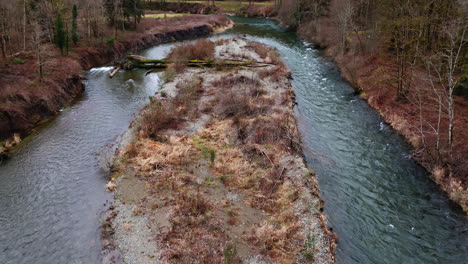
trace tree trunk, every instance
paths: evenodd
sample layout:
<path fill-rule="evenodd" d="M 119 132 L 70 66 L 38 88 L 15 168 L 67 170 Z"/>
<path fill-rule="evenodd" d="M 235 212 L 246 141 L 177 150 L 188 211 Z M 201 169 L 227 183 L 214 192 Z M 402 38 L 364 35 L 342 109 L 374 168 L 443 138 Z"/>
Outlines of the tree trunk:
<path fill-rule="evenodd" d="M 126 61 L 117 65 L 116 68 L 120 67 L 127 70 L 137 68 L 151 69 L 166 68 L 169 64 L 174 63 L 174 61 L 166 60 L 154 60 L 146 58 L 141 56 L 135 55 L 128 55 Z M 262 63 L 258 63 L 250 61 L 216 61 L 194 60 L 188 60 L 186 61 L 179 61 L 176 63 L 182 63 L 190 67 L 211 67 L 216 66 L 239 67 L 243 66 L 246 67 L 264 67 L 273 64 Z M 116 74 L 113 72 L 112 76 Z M 115 70 L 111 71 L 114 72 Z"/>
<path fill-rule="evenodd" d="M 88 41 L 90 41 L 91 35 L 91 30 L 90 15 L 90 8 L 88 3 L 87 10 L 87 27 Z"/>
<path fill-rule="evenodd" d="M 23 51 L 27 50 L 26 49 L 26 2 L 27 1 L 23 0 L 23 12 L 24 10 L 23 19 Z"/>
<path fill-rule="evenodd" d="M 1 35 L 1 42 L 2 48 L 1 46 L 2 50 L 2 56 L 4 60 L 6 57 L 6 43 L 3 32 L 0 33 Z"/>

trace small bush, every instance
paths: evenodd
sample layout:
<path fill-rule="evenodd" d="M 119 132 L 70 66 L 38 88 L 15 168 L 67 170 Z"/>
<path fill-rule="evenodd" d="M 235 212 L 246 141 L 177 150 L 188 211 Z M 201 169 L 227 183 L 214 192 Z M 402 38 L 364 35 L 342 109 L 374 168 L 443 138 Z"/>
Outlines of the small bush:
<path fill-rule="evenodd" d="M 167 83 L 173 81 L 175 77 L 177 70 L 176 71 L 176 67 L 174 64 L 170 64 L 163 73 L 161 77 L 161 80 L 164 82 L 162 83 Z"/>
<path fill-rule="evenodd" d="M 232 117 L 238 115 L 240 116 L 252 114 L 252 106 L 250 103 L 250 97 L 246 95 L 240 95 L 231 91 L 229 92 L 219 92 L 217 97 L 219 98 L 219 103 L 217 109 L 217 113 L 222 116 L 227 117 Z"/>
<path fill-rule="evenodd" d="M 110 48 L 114 48 L 115 44 L 115 38 L 111 37 L 110 37 L 106 39 L 106 45 Z"/>
<path fill-rule="evenodd" d="M 214 163 L 216 156 L 216 152 L 215 150 L 204 146 L 201 151 L 203 157 L 210 160 L 211 163 Z"/>
<path fill-rule="evenodd" d="M 137 156 L 138 154 L 138 148 L 136 143 L 135 142 L 131 142 L 127 147 L 125 153 L 126 157 L 129 158 L 133 158 Z"/>
<path fill-rule="evenodd" d="M 199 60 L 213 60 L 214 56 L 214 51 L 215 43 L 209 40 L 205 39 L 201 39 L 196 42 L 177 46 L 172 50 L 168 57 L 169 60 L 176 61 Z"/>
<path fill-rule="evenodd" d="M 181 114 L 185 114 L 191 112 L 194 116 L 197 112 L 197 105 L 200 94 L 203 90 L 202 83 L 202 78 L 198 77 L 194 77 L 186 79 L 179 82 L 176 86 L 178 89 L 178 95 L 174 98 L 173 103 L 176 108 L 184 108 Z"/>
<path fill-rule="evenodd" d="M 19 58 L 15 58 L 14 61 L 14 63 L 19 64 L 25 64 L 25 61 Z"/>
<path fill-rule="evenodd" d="M 235 87 L 239 87 L 246 90 L 251 90 L 250 95 L 254 95 L 256 94 L 256 90 L 260 88 L 261 84 L 257 79 L 249 78 L 251 77 L 246 77 L 242 75 L 238 76 L 228 75 L 228 76 L 212 82 L 212 85 L 220 88 L 227 89 L 231 89 Z"/>
<path fill-rule="evenodd" d="M 310 261 L 314 260 L 315 254 L 315 237 L 310 234 L 308 234 L 306 239 L 304 251 L 303 253 L 305 258 L 309 261 Z"/>
<path fill-rule="evenodd" d="M 173 116 L 173 111 L 171 111 L 171 105 L 164 105 L 158 102 L 150 105 L 149 108 L 144 111 L 141 118 L 141 128 L 145 136 L 152 138 L 157 138 L 159 131 L 169 126 L 169 124 L 175 120 Z"/>
<path fill-rule="evenodd" d="M 217 109 L 218 114 L 225 117 L 231 117 L 237 115 L 248 115 L 252 114 L 254 106 L 251 101 L 259 96 L 261 91 L 261 84 L 258 80 L 243 76 L 228 76 L 213 82 L 212 83 L 213 86 L 217 87 L 217 98 L 218 102 Z M 233 91 L 237 89 L 242 91 Z"/>
<path fill-rule="evenodd" d="M 260 79 L 264 79 L 270 77 L 271 81 L 276 82 L 280 80 L 282 78 L 290 78 L 291 76 L 291 72 L 287 70 L 286 66 L 282 63 L 280 63 L 280 64 L 271 68 L 266 69 L 258 73 L 258 75 Z"/>
<path fill-rule="evenodd" d="M 176 202 L 178 207 L 178 210 L 181 215 L 188 216 L 193 216 L 197 217 L 205 214 L 211 207 L 211 206 L 208 201 L 207 201 L 198 193 L 194 195 L 192 194 L 184 194 L 183 192 L 183 194 L 179 196 Z"/>
<path fill-rule="evenodd" d="M 227 264 L 231 264 L 236 263 L 237 255 L 237 250 L 236 246 L 231 244 L 227 244 L 223 251 L 224 263 Z"/>

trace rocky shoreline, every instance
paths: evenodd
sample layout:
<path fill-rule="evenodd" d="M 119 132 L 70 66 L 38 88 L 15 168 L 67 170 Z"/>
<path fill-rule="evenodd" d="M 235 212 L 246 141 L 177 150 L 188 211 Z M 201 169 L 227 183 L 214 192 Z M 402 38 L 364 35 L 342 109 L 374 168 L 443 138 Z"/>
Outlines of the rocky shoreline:
<path fill-rule="evenodd" d="M 291 74 L 281 60 L 277 51 L 267 46 L 238 37 L 230 40 L 200 41 L 192 46 L 177 48 L 191 50 L 212 50 L 214 60 L 244 60 L 264 63 L 265 67 L 247 68 L 183 68 L 167 69 L 163 77 L 167 81 L 153 98 L 152 103 L 144 108 L 127 133 L 114 166 L 112 179 L 107 188 L 115 193 L 115 201 L 106 225 L 114 243 L 109 248 L 120 249 L 124 263 L 167 263 L 171 262 L 194 263 L 333 263 L 336 238 L 327 227 L 315 174 L 305 166 L 299 136 L 293 111 L 294 93 L 289 80 Z"/>

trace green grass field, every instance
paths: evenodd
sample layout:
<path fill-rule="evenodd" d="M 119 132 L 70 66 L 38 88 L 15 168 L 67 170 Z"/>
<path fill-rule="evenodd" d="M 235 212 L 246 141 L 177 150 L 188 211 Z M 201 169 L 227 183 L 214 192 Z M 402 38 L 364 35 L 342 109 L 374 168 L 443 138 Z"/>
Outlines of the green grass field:
<path fill-rule="evenodd" d="M 237 11 L 240 7 L 248 5 L 250 3 L 248 2 L 242 1 L 244 2 L 232 1 L 215 1 L 215 4 L 218 5 L 224 9 L 224 11 L 229 12 L 233 12 Z M 262 5 L 266 6 L 275 4 L 272 2 L 253 2 L 253 4 L 258 5 Z M 185 2 L 194 3 L 207 3 L 207 1 L 201 1 L 197 0 L 199 1 L 187 1 Z M 167 0 L 167 2 L 179 2 L 181 1 L 175 0 Z"/>
<path fill-rule="evenodd" d="M 163 13 L 161 14 L 145 14 L 144 17 L 147 18 L 162 18 L 167 17 L 165 18 L 175 17 L 179 17 L 187 14 L 173 13 L 166 13 L 168 14 Z"/>

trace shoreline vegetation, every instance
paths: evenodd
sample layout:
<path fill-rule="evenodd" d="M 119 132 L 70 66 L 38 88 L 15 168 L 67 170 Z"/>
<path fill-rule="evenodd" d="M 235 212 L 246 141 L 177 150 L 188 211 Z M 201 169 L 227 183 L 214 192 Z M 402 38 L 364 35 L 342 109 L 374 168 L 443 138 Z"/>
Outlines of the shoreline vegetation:
<path fill-rule="evenodd" d="M 124 139 L 112 169 L 112 178 L 107 186 L 109 191 L 115 191 L 115 202 L 104 226 L 114 243 L 108 243 L 108 250 L 120 249 L 125 263 L 170 263 L 176 261 L 182 263 L 333 263 L 336 238 L 326 225 L 323 206 L 314 172 L 305 166 L 293 109 L 295 97 L 289 80 L 291 73 L 285 66 L 276 50 L 265 45 L 238 37 L 228 40 L 221 39 L 214 42 L 204 39 L 175 47 L 166 59 L 174 62 L 161 75 L 165 83 L 132 124 Z M 187 60 L 250 61 L 264 63 L 263 67 L 186 67 Z"/>
<path fill-rule="evenodd" d="M 209 15 L 190 15 L 157 19 L 150 17 L 142 18 L 135 31 L 120 32 L 117 36 L 115 32 L 104 41 L 99 39 L 85 43 L 78 44 L 69 51 L 67 56 L 62 56 L 59 50 L 51 44 L 43 45 L 43 52 L 47 58 L 47 63 L 42 65 L 43 77 L 38 74 L 40 66 L 36 54 L 32 51 L 19 52 L 6 58 L 0 69 L 0 84 L 2 88 L 0 92 L 0 156 L 6 158 L 11 149 L 24 137 L 31 133 L 42 122 L 57 115 L 61 109 L 70 103 L 83 92 L 82 71 L 109 63 L 129 52 L 135 52 L 159 44 L 203 36 L 232 26 L 233 22 L 224 16 L 215 14 Z"/>

